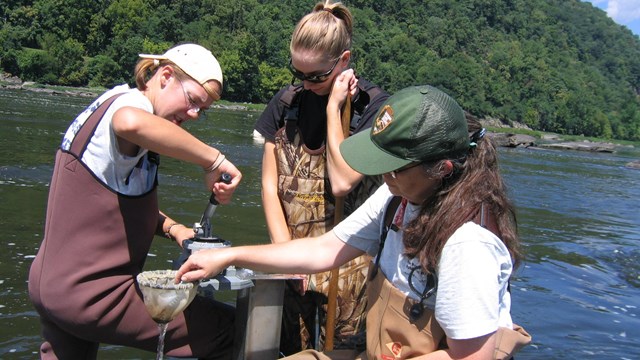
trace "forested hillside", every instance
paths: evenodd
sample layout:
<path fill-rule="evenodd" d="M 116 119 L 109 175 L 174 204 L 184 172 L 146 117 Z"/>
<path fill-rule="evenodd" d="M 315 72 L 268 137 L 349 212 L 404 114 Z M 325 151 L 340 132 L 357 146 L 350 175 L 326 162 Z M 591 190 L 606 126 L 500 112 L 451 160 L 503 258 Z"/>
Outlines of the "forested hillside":
<path fill-rule="evenodd" d="M 608 18 L 602 10 L 577 0 L 344 0 L 354 13 L 355 29 L 353 65 L 357 73 L 393 92 L 411 84 L 432 84 L 450 93 L 470 112 L 479 117 L 496 117 L 506 122 L 518 121 L 538 130 L 640 141 L 640 38 Z M 111 0 L 14 0 L 0 3 L 0 64 L 3 70 L 26 81 L 77 86 L 109 86 L 125 81 L 129 82 L 138 53 L 161 53 L 175 43 L 195 42 L 210 48 L 220 61 L 225 75 L 225 100 L 265 103 L 279 87 L 292 81 L 288 69 L 288 42 L 296 21 L 313 8 L 314 0 Z"/>

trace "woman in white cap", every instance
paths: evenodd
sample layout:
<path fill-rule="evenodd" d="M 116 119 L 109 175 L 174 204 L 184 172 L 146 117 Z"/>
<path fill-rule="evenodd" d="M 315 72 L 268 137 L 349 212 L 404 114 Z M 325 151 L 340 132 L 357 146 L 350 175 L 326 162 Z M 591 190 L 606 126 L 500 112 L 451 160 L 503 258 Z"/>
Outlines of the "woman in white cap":
<path fill-rule="evenodd" d="M 220 203 L 228 203 L 241 178 L 241 173 L 220 151 L 204 143 L 180 127 L 182 123 L 199 117 L 221 95 L 223 83 L 222 71 L 216 59 L 209 50 L 194 44 L 183 44 L 170 49 L 163 55 L 142 55 L 135 69 L 136 89 L 123 85 L 107 91 L 76 118 L 67 131 L 57 153 L 48 201 L 44 238 L 29 273 L 29 295 L 40 316 L 44 341 L 39 351 L 42 359 L 96 359 L 99 343 L 117 344 L 155 351 L 158 333 L 157 325 L 148 314 L 135 280 L 136 275 L 141 272 L 154 235 L 162 235 L 180 244 L 195 235 L 193 230 L 174 221 L 158 209 L 157 186 L 158 153 L 202 166 L 207 189 L 213 192 Z M 230 359 L 233 334 L 233 313 L 224 305 L 198 297 L 185 312 L 169 323 L 165 347 L 170 356 Z M 230 185 L 218 182 L 223 172 L 233 176 Z"/>
<path fill-rule="evenodd" d="M 510 313 L 509 279 L 520 258 L 514 209 L 508 199 L 498 168 L 496 150 L 477 121 L 466 119 L 463 111 L 453 99 L 438 89 L 428 86 L 419 86 L 401 90 L 389 98 L 378 113 L 370 133 L 361 133 L 344 141 L 339 149 L 349 165 L 363 174 L 383 174 L 385 184 L 349 217 L 324 235 L 285 243 L 199 252 L 192 255 L 179 271 L 176 280 L 192 280 L 210 277 L 232 264 L 267 272 L 313 273 L 334 267 L 366 252 L 375 258 L 369 272 L 367 318 L 367 348 L 364 354 L 325 353 L 306 351 L 290 357 L 297 359 L 475 359 L 508 358 L 522 346 L 530 341 L 530 337 L 513 324 Z"/>

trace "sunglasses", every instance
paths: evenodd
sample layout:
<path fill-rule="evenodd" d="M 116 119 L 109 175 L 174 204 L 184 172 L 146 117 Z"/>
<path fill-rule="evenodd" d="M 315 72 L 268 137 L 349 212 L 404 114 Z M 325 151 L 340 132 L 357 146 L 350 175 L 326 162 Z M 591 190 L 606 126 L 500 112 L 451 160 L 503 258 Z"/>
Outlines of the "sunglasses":
<path fill-rule="evenodd" d="M 330 76 L 334 70 L 340 60 L 342 56 L 339 56 L 333 64 L 331 68 L 326 72 L 321 74 L 311 75 L 307 75 L 300 71 L 295 68 L 292 63 L 292 59 L 290 59 L 289 64 L 289 70 L 294 77 L 302 81 L 306 81 L 314 83 L 322 83 L 326 81 Z"/>
<path fill-rule="evenodd" d="M 396 179 L 398 174 L 414 167 L 418 166 L 422 164 L 423 163 L 419 162 L 417 163 L 409 164 L 408 166 L 401 168 L 397 170 L 391 171 L 389 173 L 393 179 Z"/>

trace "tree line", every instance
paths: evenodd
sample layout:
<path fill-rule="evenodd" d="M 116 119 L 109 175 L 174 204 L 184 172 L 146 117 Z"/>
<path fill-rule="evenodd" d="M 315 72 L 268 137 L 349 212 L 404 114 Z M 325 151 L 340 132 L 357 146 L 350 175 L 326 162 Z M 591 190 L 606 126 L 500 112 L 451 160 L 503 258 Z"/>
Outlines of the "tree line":
<path fill-rule="evenodd" d="M 432 84 L 453 95 L 468 112 L 480 117 L 494 117 L 506 122 L 517 121 L 537 130 L 617 139 L 640 140 L 640 38 L 625 27 L 615 24 L 601 9 L 577 0 L 345 0 L 355 18 L 352 65 L 358 74 L 380 85 L 391 93 L 409 85 Z M 315 0 L 45 0 L 25 1 L 17 0 L 0 4 L 0 64 L 2 70 L 24 80 L 50 84 L 109 87 L 124 82 L 132 83 L 132 73 L 139 53 L 161 53 L 176 43 L 195 42 L 211 49 L 221 63 L 225 78 L 224 99 L 265 104 L 280 87 L 293 80 L 287 69 L 290 37 L 296 22 L 314 6 Z"/>

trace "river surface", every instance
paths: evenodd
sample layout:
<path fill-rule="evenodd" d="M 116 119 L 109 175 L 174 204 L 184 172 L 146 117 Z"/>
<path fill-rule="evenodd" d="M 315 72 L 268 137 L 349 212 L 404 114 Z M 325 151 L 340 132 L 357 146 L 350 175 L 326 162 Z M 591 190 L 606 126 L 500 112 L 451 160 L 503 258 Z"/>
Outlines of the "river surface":
<path fill-rule="evenodd" d="M 640 149 L 622 148 L 612 155 L 569 151 L 520 149 L 500 149 L 501 167 L 518 211 L 519 230 L 526 258 L 512 282 L 512 317 L 532 334 L 534 342 L 519 353 L 517 359 L 640 359 L 640 171 L 623 167 L 627 162 L 640 159 Z M 28 270 L 42 239 L 48 187 L 53 166 L 54 154 L 69 123 L 92 99 L 0 89 L 0 240 L 4 250 L 0 252 L 0 359 L 36 359 L 40 342 L 38 317 L 27 296 Z M 253 142 L 251 133 L 259 112 L 211 109 L 207 121 L 193 122 L 184 126 L 204 141 L 221 149 L 243 172 L 243 180 L 232 203 L 218 208 L 212 219 L 213 233 L 237 245 L 263 243 L 268 241 L 260 197 L 260 176 L 261 146 Z M 161 162 L 159 195 L 161 208 L 177 220 L 189 225 L 200 220 L 209 197 L 203 186 L 201 170 L 197 167 L 164 157 Z M 181 251 L 166 239 L 156 238 L 145 266 L 146 270 L 167 269 Z M 102 345 L 98 359 L 152 359 L 155 354 L 118 346 Z M 235 294 L 221 294 L 221 299 L 232 302 Z"/>

